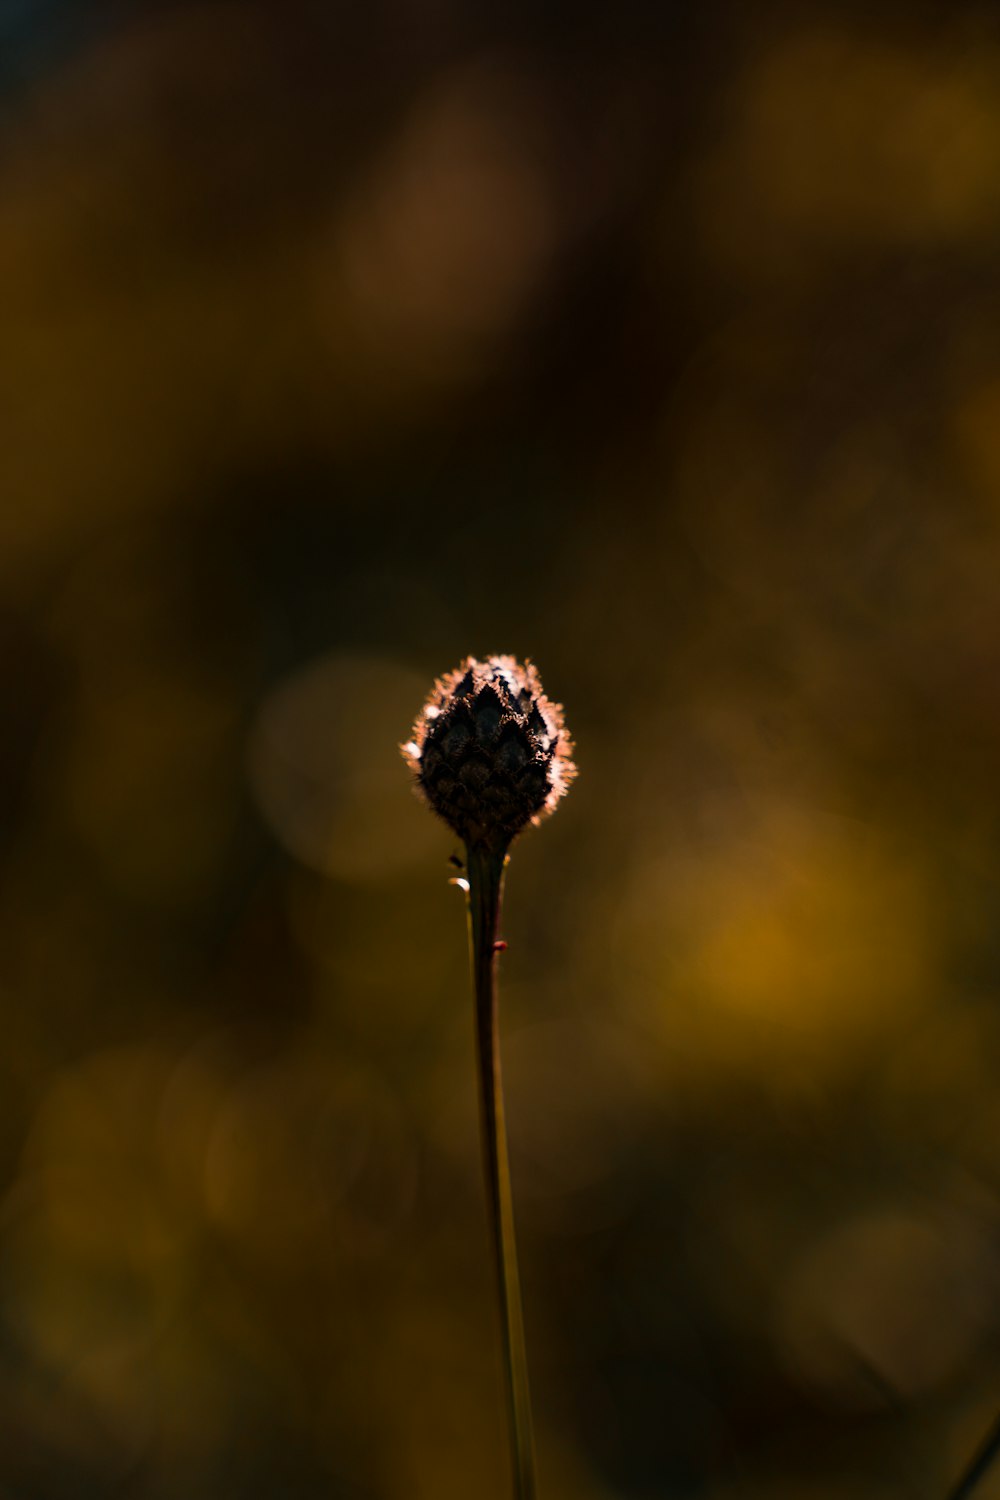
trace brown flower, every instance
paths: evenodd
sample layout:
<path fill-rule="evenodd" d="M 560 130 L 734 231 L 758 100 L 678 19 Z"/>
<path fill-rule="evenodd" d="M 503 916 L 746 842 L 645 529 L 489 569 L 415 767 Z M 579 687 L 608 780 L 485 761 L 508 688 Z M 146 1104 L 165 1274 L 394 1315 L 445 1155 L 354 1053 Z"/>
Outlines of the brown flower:
<path fill-rule="evenodd" d="M 419 789 L 433 810 L 471 847 L 501 853 L 524 827 L 551 812 L 575 775 L 571 741 L 564 727 L 561 706 L 547 699 L 534 666 L 510 656 L 492 656 L 481 661 L 469 656 L 456 670 L 437 681 L 413 728 L 413 739 L 401 748 Z"/>

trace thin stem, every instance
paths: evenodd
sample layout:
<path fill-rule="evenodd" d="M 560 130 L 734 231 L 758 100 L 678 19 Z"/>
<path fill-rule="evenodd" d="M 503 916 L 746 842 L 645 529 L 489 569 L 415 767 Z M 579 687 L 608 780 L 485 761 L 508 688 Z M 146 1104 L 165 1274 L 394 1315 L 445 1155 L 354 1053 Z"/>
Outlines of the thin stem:
<path fill-rule="evenodd" d="M 971 1460 L 966 1470 L 955 1486 L 949 1491 L 948 1500 L 968 1500 L 1000 1453 L 1000 1419 L 998 1419 Z"/>
<path fill-rule="evenodd" d="M 467 854 L 471 951 L 476 1004 L 477 1053 L 483 1161 L 502 1322 L 509 1431 L 515 1500 L 534 1500 L 536 1492 L 531 1412 L 504 1113 L 499 1051 L 496 981 L 496 946 L 502 895 L 505 855 L 469 848 Z"/>

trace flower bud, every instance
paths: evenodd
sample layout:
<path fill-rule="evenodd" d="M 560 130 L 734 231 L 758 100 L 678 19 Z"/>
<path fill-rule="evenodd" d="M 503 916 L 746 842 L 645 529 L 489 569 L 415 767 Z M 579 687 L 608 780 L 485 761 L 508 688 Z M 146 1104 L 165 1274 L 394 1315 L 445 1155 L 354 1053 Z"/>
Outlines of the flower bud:
<path fill-rule="evenodd" d="M 492 656 L 481 661 L 469 656 L 456 670 L 437 681 L 414 726 L 412 740 L 401 749 L 415 776 L 417 787 L 432 809 L 470 846 L 501 853 L 524 827 L 551 812 L 575 775 L 571 741 L 564 727 L 561 706 L 546 698 L 534 666 L 509 656 Z"/>

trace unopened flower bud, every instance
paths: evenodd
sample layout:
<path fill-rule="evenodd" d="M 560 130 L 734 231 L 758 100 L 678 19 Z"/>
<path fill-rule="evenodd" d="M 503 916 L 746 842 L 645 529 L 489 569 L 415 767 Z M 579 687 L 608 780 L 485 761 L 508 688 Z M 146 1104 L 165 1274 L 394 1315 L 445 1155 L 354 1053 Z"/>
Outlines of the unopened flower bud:
<path fill-rule="evenodd" d="M 437 681 L 414 726 L 412 739 L 401 749 L 429 806 L 470 846 L 501 853 L 524 827 L 552 810 L 575 775 L 571 741 L 564 727 L 561 706 L 546 698 L 534 666 L 509 656 L 492 656 L 481 661 L 469 656 L 456 670 Z"/>

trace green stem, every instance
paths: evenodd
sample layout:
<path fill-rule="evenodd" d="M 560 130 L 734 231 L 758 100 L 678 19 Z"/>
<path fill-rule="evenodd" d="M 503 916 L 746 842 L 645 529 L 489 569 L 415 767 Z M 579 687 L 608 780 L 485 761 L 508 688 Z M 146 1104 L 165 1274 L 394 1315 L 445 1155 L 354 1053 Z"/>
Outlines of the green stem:
<path fill-rule="evenodd" d="M 504 1359 L 515 1500 L 534 1500 L 536 1493 L 531 1412 L 501 1080 L 496 983 L 496 947 L 506 854 L 467 848 L 471 951 L 476 1004 L 477 1053 L 483 1157 L 491 1236 L 496 1267 L 504 1345 Z"/>

